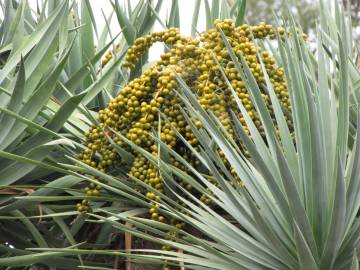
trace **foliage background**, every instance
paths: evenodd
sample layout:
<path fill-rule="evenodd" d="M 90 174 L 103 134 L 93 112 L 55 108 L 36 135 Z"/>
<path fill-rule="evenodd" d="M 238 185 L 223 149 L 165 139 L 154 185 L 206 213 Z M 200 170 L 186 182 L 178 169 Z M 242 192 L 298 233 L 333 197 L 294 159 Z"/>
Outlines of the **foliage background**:
<path fill-rule="evenodd" d="M 1 140 L 0 149 L 0 183 L 2 187 L 0 197 L 0 263 L 14 269 L 19 265 L 34 269 L 51 268 L 73 269 L 79 265 L 89 265 L 97 269 L 115 266 L 119 254 L 107 250 L 124 248 L 123 231 L 127 230 L 119 220 L 126 220 L 147 210 L 138 207 L 147 205 L 134 190 L 124 188 L 116 179 L 109 178 L 111 185 L 105 186 L 108 191 L 94 206 L 95 211 L 91 222 L 86 222 L 86 217 L 78 216 L 74 208 L 75 201 L 84 197 L 81 188 L 87 179 L 75 173 L 77 169 L 88 169 L 80 165 L 75 168 L 63 165 L 65 155 L 75 156 L 74 146 L 81 147 L 82 134 L 91 124 L 92 116 L 110 100 L 127 81 L 119 68 L 123 54 L 136 37 L 148 33 L 154 23 L 175 26 L 181 22 L 174 19 L 177 12 L 176 4 L 168 6 L 169 13 L 176 14 L 170 19 L 158 20 L 149 10 L 157 10 L 157 0 L 150 8 L 145 0 L 137 7 L 145 13 L 128 11 L 128 6 L 114 1 L 115 11 L 112 24 L 125 28 L 124 36 L 119 37 L 121 48 L 105 68 L 101 68 L 101 60 L 103 53 L 114 46 L 108 42 L 115 37 L 116 31 L 110 35 L 106 24 L 95 26 L 98 15 L 93 14 L 90 5 L 93 1 L 79 1 L 73 13 L 67 14 L 67 1 L 47 1 L 46 9 L 40 4 L 31 15 L 25 1 L 18 9 L 17 1 L 1 0 L 1 8 L 9 17 L 1 17 L 0 60 L 1 71 L 0 76 Z M 344 89 L 349 86 L 357 94 L 360 87 L 358 72 L 351 62 L 356 54 L 351 49 L 340 19 L 336 22 L 329 19 L 333 27 L 321 37 L 336 51 L 336 59 L 342 59 L 351 72 L 328 73 L 329 77 Z M 269 1 L 250 1 L 247 18 L 260 17 L 259 21 L 267 20 L 270 13 Z M 351 95 L 350 132 L 353 140 L 356 133 L 356 114 L 357 98 Z M 293 68 L 310 68 L 314 62 L 313 55 L 306 48 L 302 48 L 307 61 Z M 338 53 L 349 48 L 349 63 Z M 344 45 L 339 44 L 335 31 L 341 29 Z M 302 5 L 292 12 L 301 20 Z M 316 70 L 312 69 L 312 83 L 316 85 Z M 334 71 L 336 63 L 326 57 Z M 190 258 L 193 263 L 205 263 L 196 258 Z M 306 14 L 317 14 L 310 6 Z M 279 6 L 282 2 L 274 1 L 273 6 Z M 206 16 L 205 21 L 210 22 L 214 19 Z M 141 64 L 146 64 L 148 60 L 145 56 Z M 138 65 L 137 73 L 141 72 L 142 65 Z M 176 1 L 162 1 L 168 5 Z M 179 1 L 179 7 L 188 1 Z M 157 224 L 144 224 L 148 226 L 161 226 Z M 310 23 L 306 27 L 312 28 L 314 24 Z M 223 15 L 215 12 L 215 17 Z M 354 1 L 354 10 L 358 7 Z M 355 10 L 354 19 L 358 18 Z M 237 270 L 236 263 L 232 267 Z M 137 5 L 131 5 L 134 10 Z M 117 264 L 124 263 L 123 259 Z"/>
<path fill-rule="evenodd" d="M 302 27 L 304 32 L 308 34 L 310 38 L 310 42 L 316 43 L 315 36 L 315 23 L 319 13 L 319 4 L 317 0 L 247 0 L 246 20 L 251 24 L 255 24 L 263 21 L 269 23 L 274 23 L 274 19 L 273 12 L 276 11 L 277 16 L 281 17 L 288 7 Z M 109 16 L 113 10 L 109 1 L 103 1 L 89 0 L 99 29 L 105 27 L 105 21 L 103 16 Z M 353 32 L 354 39 L 359 45 L 360 35 L 360 1 L 356 0 L 342 0 L 344 5 L 350 7 L 354 27 Z M 194 12 L 194 5 L 189 5 L 189 0 L 178 0 L 179 8 L 180 18 L 185 18 Z M 199 11 L 197 30 L 201 32 L 206 29 L 205 1 L 202 1 Z M 188 19 L 180 19 L 180 25 L 182 33 L 186 35 L 190 35 L 192 30 L 192 20 Z M 171 9 L 172 0 L 168 0 L 163 2 L 162 6 L 159 12 L 159 16 L 164 20 Z M 163 49 L 162 45 L 156 44 L 150 51 L 149 56 L 151 61 L 157 59 Z M 114 35 L 119 32 L 120 28 L 113 17 L 113 23 L 110 23 L 110 28 Z M 162 27 L 159 22 L 155 22 L 154 26 L 154 30 L 160 30 Z M 29 3 L 35 9 L 37 0 L 30 0 Z M 139 2 L 139 0 L 133 0 L 129 2 L 133 6 Z M 124 7 L 128 4 L 124 1 L 119 1 L 119 4 Z M 225 0 L 232 6 L 235 0 Z M 208 0 L 210 6 L 213 1 L 220 1 L 218 0 Z M 358 49 L 360 48 L 358 44 Z"/>

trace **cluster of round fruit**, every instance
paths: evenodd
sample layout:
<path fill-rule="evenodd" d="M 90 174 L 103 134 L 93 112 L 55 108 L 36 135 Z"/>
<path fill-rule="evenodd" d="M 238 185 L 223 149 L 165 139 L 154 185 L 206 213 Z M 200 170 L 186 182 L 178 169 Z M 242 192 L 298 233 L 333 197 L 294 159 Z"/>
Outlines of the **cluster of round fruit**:
<path fill-rule="evenodd" d="M 128 50 L 124 65 L 127 68 L 132 68 L 144 53 L 156 42 L 164 42 L 170 49 L 162 54 L 160 60 L 141 75 L 128 83 L 120 92 L 98 115 L 99 126 L 94 126 L 85 134 L 86 148 L 79 157 L 83 162 L 104 172 L 116 173 L 116 169 L 124 165 L 124 161 L 117 152 L 113 144 L 132 152 L 135 156 L 128 173 L 144 182 L 161 193 L 164 192 L 164 182 L 156 167 L 141 154 L 135 152 L 120 138 L 110 130 L 118 132 L 134 143 L 156 156 L 158 152 L 158 145 L 151 135 L 157 132 L 160 139 L 194 166 L 198 166 L 199 162 L 184 143 L 177 136 L 174 128 L 194 147 L 199 147 L 199 143 L 193 132 L 193 128 L 202 129 L 201 122 L 193 118 L 194 126 L 189 124 L 180 109 L 182 102 L 174 90 L 178 87 L 177 75 L 181 77 L 196 96 L 202 107 L 214 114 L 232 137 L 234 133 L 230 112 L 234 112 L 247 133 L 250 134 L 243 116 L 237 108 L 236 100 L 222 74 L 222 70 L 254 123 L 262 135 L 265 135 L 260 119 L 243 80 L 230 56 L 229 51 L 224 42 L 221 32 L 225 35 L 236 56 L 242 55 L 260 87 L 264 99 L 271 113 L 272 112 L 270 99 L 264 85 L 265 80 L 259 58 L 261 58 L 276 94 L 285 110 L 291 110 L 283 69 L 276 66 L 275 61 L 270 53 L 254 43 L 254 39 L 275 38 L 277 33 L 283 38 L 286 34 L 284 29 L 261 23 L 256 26 L 243 25 L 236 28 L 231 20 L 215 20 L 215 27 L 203 33 L 198 37 L 183 37 L 175 27 L 161 32 L 156 32 L 136 40 L 134 45 Z M 152 220 L 169 223 L 181 228 L 182 224 L 161 214 L 158 210 L 160 196 L 150 190 L 145 192 L 152 205 L 149 211 Z M 210 199 L 202 194 L 197 194 L 188 183 L 179 183 L 207 204 L 211 203 Z M 99 194 L 99 187 L 92 184 L 85 189 L 88 196 L 95 196 Z M 89 208 L 88 199 L 77 205 L 79 212 L 86 212 Z M 223 152 L 218 152 L 231 173 L 235 174 L 226 161 Z M 172 165 L 185 170 L 177 160 L 171 159 Z M 237 141 L 246 156 L 250 155 L 239 140 Z M 160 121 L 159 112 L 166 117 L 167 121 Z M 113 138 L 111 144 L 109 138 Z"/>
<path fill-rule="evenodd" d="M 102 67 L 103 67 L 113 58 L 113 54 L 117 52 L 118 51 L 120 47 L 120 43 L 118 43 L 116 44 L 114 49 L 108 51 L 105 55 L 101 62 Z"/>

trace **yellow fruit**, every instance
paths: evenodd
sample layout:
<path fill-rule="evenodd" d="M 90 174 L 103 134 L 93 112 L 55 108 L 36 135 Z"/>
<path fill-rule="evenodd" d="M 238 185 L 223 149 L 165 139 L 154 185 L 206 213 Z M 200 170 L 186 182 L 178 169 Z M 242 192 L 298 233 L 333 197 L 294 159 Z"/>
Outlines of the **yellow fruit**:
<path fill-rule="evenodd" d="M 231 20 L 214 20 L 215 27 L 200 34 L 199 38 L 181 36 L 178 29 L 172 28 L 139 38 L 128 50 L 123 68 L 132 68 L 146 51 L 156 42 L 164 42 L 170 47 L 169 51 L 161 55 L 161 59 L 142 74 L 127 84 L 105 109 L 99 112 L 98 119 L 101 128 L 93 126 L 85 135 L 87 149 L 78 156 L 83 162 L 105 172 L 112 172 L 124 162 L 106 137 L 112 137 L 114 142 L 128 151 L 132 152 L 130 147 L 107 128 L 111 128 L 154 155 L 158 156 L 159 146 L 151 136 L 154 130 L 159 130 L 159 139 L 183 157 L 194 166 L 199 166 L 200 162 L 177 136 L 174 127 L 195 149 L 199 143 L 192 129 L 202 129 L 202 123 L 196 118 L 191 125 L 187 123 L 180 109 L 184 105 L 175 91 L 178 87 L 177 77 L 181 77 L 193 92 L 204 109 L 210 111 L 218 118 L 229 135 L 234 137 L 233 121 L 229 112 L 233 111 L 246 132 L 250 134 L 243 116 L 239 110 L 234 96 L 222 74 L 221 69 L 225 72 L 231 86 L 261 134 L 263 134 L 263 127 L 250 95 L 224 43 L 221 32 L 224 33 L 237 57 L 243 56 L 261 90 L 265 102 L 271 113 L 272 107 L 267 91 L 263 86 L 265 81 L 259 58 L 260 56 L 272 83 L 276 94 L 285 110 L 291 110 L 289 98 L 284 77 L 284 70 L 276 66 L 274 58 L 268 51 L 255 45 L 252 39 L 275 38 L 277 33 L 284 38 L 286 33 L 282 27 L 277 29 L 262 22 L 256 26 L 243 25 L 236 28 Z M 164 189 L 163 180 L 156 167 L 140 154 L 134 152 L 135 158 L 129 173 L 162 193 Z M 156 205 L 150 208 L 150 217 L 161 222 L 169 222 L 169 218 L 159 215 Z M 224 153 L 219 152 L 219 156 L 241 187 L 241 181 L 226 159 Z M 154 203 L 161 200 L 161 196 L 147 190 L 145 196 Z M 90 196 L 98 196 L 100 187 L 89 186 L 85 192 Z M 80 212 L 87 211 L 90 207 L 87 201 L 76 206 Z M 180 169 L 187 170 L 180 162 L 172 158 L 170 163 Z M 103 61 L 104 66 L 116 51 L 109 51 Z M 200 195 L 202 203 L 211 204 L 211 199 L 205 195 Z M 168 121 L 162 121 L 159 128 L 159 112 L 166 116 Z M 245 156 L 249 157 L 249 152 L 237 141 Z M 183 187 L 192 192 L 192 185 L 182 182 Z M 184 225 L 170 222 L 180 229 Z M 291 124 L 291 119 L 286 120 Z"/>

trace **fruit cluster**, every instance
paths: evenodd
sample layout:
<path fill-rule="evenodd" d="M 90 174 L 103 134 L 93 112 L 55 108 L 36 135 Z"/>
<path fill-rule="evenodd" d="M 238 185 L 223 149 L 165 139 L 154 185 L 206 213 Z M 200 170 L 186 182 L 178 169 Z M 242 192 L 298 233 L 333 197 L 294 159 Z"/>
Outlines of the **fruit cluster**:
<path fill-rule="evenodd" d="M 116 47 L 112 50 L 110 50 L 104 55 L 106 56 L 102 59 L 101 63 L 102 68 L 103 67 L 113 58 L 113 54 L 117 52 L 120 48 L 120 43 L 118 43 L 114 46 Z"/>
<path fill-rule="evenodd" d="M 283 69 L 276 66 L 274 58 L 268 51 L 254 44 L 253 39 L 275 38 L 277 33 L 283 38 L 286 34 L 284 29 L 261 23 L 256 26 L 249 26 L 245 24 L 236 28 L 231 20 L 215 20 L 215 27 L 203 33 L 198 37 L 183 37 L 177 29 L 173 28 L 160 32 L 156 32 L 136 40 L 134 45 L 128 49 L 124 67 L 131 69 L 145 52 L 156 42 L 164 42 L 170 49 L 162 55 L 160 60 L 141 75 L 130 82 L 121 90 L 119 95 L 109 102 L 107 107 L 99 112 L 98 117 L 99 126 L 94 126 L 85 134 L 86 150 L 81 153 L 79 157 L 83 162 L 104 172 L 112 172 L 125 164 L 107 137 L 111 137 L 113 142 L 122 148 L 132 151 L 125 142 L 113 134 L 112 130 L 120 133 L 134 143 L 156 156 L 158 152 L 158 145 L 150 135 L 155 130 L 159 130 L 159 138 L 196 167 L 199 163 L 182 141 L 179 140 L 171 126 L 175 127 L 192 146 L 198 147 L 198 142 L 189 124 L 179 108 L 181 101 L 173 89 L 177 88 L 177 75 L 183 79 L 196 96 L 199 102 L 205 109 L 214 113 L 230 135 L 234 133 L 230 115 L 230 111 L 234 111 L 247 133 L 249 133 L 244 118 L 237 108 L 235 99 L 221 73 L 223 69 L 236 94 L 246 109 L 249 115 L 262 135 L 264 131 L 257 112 L 243 81 L 232 60 L 220 32 L 224 33 L 234 52 L 238 56 L 242 55 L 256 80 L 261 88 L 265 81 L 259 58 L 261 57 L 276 94 L 285 110 L 291 110 Z M 164 183 L 156 167 L 140 154 L 133 152 L 135 157 L 132 163 L 129 173 L 162 193 L 164 189 Z M 160 196 L 151 191 L 147 191 L 146 196 L 151 202 L 150 216 L 153 220 L 170 223 L 180 228 L 184 225 L 160 214 L 157 202 Z M 86 189 L 86 195 L 95 196 L 99 194 L 99 187 L 91 183 Z M 79 212 L 89 211 L 89 202 L 85 200 L 77 205 Z M 272 111 L 270 99 L 266 91 L 262 89 L 262 94 L 270 112 Z M 210 199 L 206 196 L 196 193 L 204 203 L 211 203 Z M 184 169 L 180 163 L 172 158 L 171 163 L 180 169 Z M 159 122 L 159 111 L 169 120 Z M 201 123 L 194 118 L 195 128 L 201 129 Z M 191 192 L 192 188 L 190 184 L 180 183 Z M 245 155 L 249 155 L 246 149 L 238 142 Z M 224 158 L 224 163 L 232 171 L 229 165 Z M 223 157 L 223 153 L 219 150 L 219 155 Z"/>

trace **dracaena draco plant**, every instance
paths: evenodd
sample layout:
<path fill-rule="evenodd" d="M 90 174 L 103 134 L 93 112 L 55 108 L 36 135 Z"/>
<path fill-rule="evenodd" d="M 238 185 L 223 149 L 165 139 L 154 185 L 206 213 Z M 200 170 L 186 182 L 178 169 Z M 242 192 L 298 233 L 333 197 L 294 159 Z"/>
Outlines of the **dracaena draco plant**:
<path fill-rule="evenodd" d="M 131 181 L 123 175 L 117 177 L 78 161 L 73 170 L 80 169 L 83 177 L 112 193 L 128 196 L 145 208 L 155 204 L 160 215 L 173 218 L 184 225 L 175 228 L 159 219 L 151 220 L 144 217 L 129 217 L 127 213 L 103 210 L 98 213 L 88 213 L 94 220 L 165 246 L 165 250 L 138 250 L 130 255 L 119 251 L 102 251 L 103 254 L 124 256 L 145 262 L 166 262 L 167 266 L 182 267 L 192 269 L 358 269 L 359 226 L 360 222 L 357 216 L 360 202 L 359 192 L 360 148 L 359 121 L 357 101 L 358 93 L 359 72 L 354 65 L 349 23 L 340 6 L 335 3 L 333 13 L 322 3 L 316 51 L 312 52 L 291 16 L 286 17 L 286 39 L 277 34 L 279 60 L 283 68 L 292 111 L 287 111 L 278 96 L 259 49 L 255 52 L 265 79 L 259 83 L 244 54 L 233 49 L 231 40 L 219 26 L 218 30 L 224 47 L 243 83 L 258 114 L 262 129 L 256 123 L 246 108 L 231 82 L 231 78 L 213 53 L 212 58 L 236 105 L 229 113 L 232 127 L 231 133 L 214 111 L 203 106 L 186 79 L 175 70 L 176 89 L 174 93 L 182 105 L 179 109 L 184 120 L 190 127 L 197 141 L 195 148 L 164 113 L 159 112 L 158 125 L 150 136 L 157 146 L 155 155 L 120 132 L 104 127 L 104 131 L 124 142 L 136 153 L 140 154 L 158 170 L 165 190 L 159 190 L 134 176 L 129 176 Z M 192 162 L 168 144 L 161 135 L 161 127 L 164 123 L 179 138 L 197 161 Z M 271 107 L 269 111 L 263 92 L 269 96 Z M 141 190 L 150 190 L 155 196 L 144 196 Z M 212 201 L 210 206 L 198 194 L 204 195 Z M 92 253 L 88 250 L 76 250 L 73 254 Z M 126 157 L 127 152 L 119 147 L 117 153 Z M 131 229 L 122 222 L 132 223 L 135 227 Z M 243 116 L 245 124 L 240 121 L 237 111 Z M 174 161 L 185 167 L 180 170 Z M 186 184 L 192 185 L 191 192 L 186 188 Z M 287 121 L 291 113 L 291 127 Z M 63 249 L 57 252 L 71 252 Z M 55 250 L 43 249 L 51 253 Z"/>
<path fill-rule="evenodd" d="M 88 214 L 94 222 L 120 230 L 166 246 L 167 250 L 139 250 L 131 255 L 117 250 L 91 250 L 75 246 L 64 249 L 34 248 L 30 252 L 39 252 L 38 257 L 20 256 L 11 260 L 0 260 L 2 264 L 24 261 L 47 261 L 51 258 L 84 254 L 122 256 L 146 263 L 163 263 L 193 269 L 358 269 L 357 251 L 359 222 L 356 216 L 359 202 L 357 172 L 358 168 L 357 103 L 359 83 L 359 74 L 352 62 L 352 45 L 348 25 L 340 9 L 335 5 L 335 20 L 324 4 L 321 12 L 316 54 L 312 53 L 296 29 L 290 17 L 286 33 L 292 33 L 283 42 L 279 36 L 278 62 L 284 69 L 290 101 L 293 126 L 289 128 L 286 120 L 289 116 L 276 95 L 275 87 L 266 72 L 265 61 L 259 62 L 264 75 L 264 81 L 258 83 L 246 61 L 246 54 L 233 52 L 230 39 L 219 30 L 221 40 L 243 82 L 264 129 L 260 131 L 240 98 L 236 99 L 236 89 L 231 84 L 231 78 L 216 60 L 220 73 L 220 77 L 228 87 L 235 100 L 236 106 L 230 116 L 235 134 L 230 134 L 215 114 L 209 110 L 205 110 L 181 74 L 176 74 L 175 79 L 178 86 L 175 92 L 183 105 L 182 114 L 198 142 L 198 148 L 186 143 L 186 147 L 198 162 L 194 165 L 166 144 L 156 131 L 151 138 L 157 142 L 157 157 L 151 154 L 121 134 L 109 129 L 103 130 L 129 145 L 134 152 L 143 155 L 159 172 L 164 182 L 164 193 L 134 177 L 130 181 L 122 175 L 116 177 L 75 160 L 76 166 L 65 166 L 78 178 L 90 181 L 106 190 L 101 196 L 125 198 L 143 208 L 125 213 L 121 207 L 101 208 L 93 204 L 95 212 Z M 157 220 L 130 217 L 146 213 L 153 203 L 157 204 L 160 215 L 172 217 L 185 225 L 175 228 Z M 158 126 L 168 123 L 170 128 L 180 140 L 187 141 L 166 116 L 159 114 Z M 269 97 L 272 105 L 271 116 L 261 94 L 265 91 Z M 211 206 L 193 194 L 194 190 L 210 199 Z M 239 110 L 244 117 L 248 132 L 236 116 Z M 159 197 L 154 199 L 144 196 L 143 190 L 149 190 Z M 192 186 L 192 193 L 179 184 L 179 180 Z M 238 146 L 237 141 L 241 141 L 248 152 L 247 156 Z M 179 170 L 173 163 L 173 159 L 183 165 L 186 170 Z M 126 158 L 132 158 L 125 150 L 118 148 L 119 153 Z M 123 222 L 133 223 L 134 229 L 125 226 Z M 237 177 L 245 184 L 240 187 Z"/>

